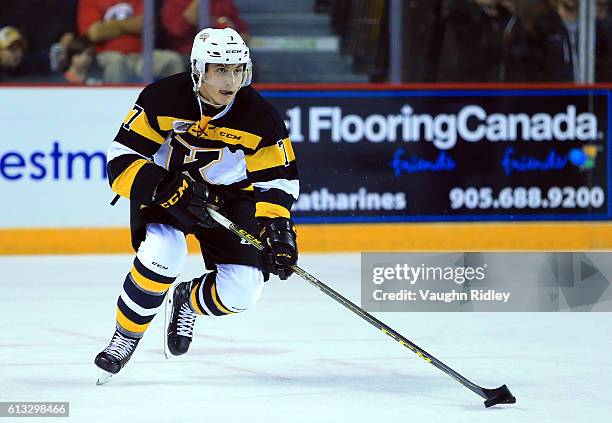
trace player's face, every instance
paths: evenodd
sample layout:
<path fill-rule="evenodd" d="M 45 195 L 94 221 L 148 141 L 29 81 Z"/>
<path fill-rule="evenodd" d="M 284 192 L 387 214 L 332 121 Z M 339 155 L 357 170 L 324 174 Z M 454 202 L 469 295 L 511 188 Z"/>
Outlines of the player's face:
<path fill-rule="evenodd" d="M 241 85 L 243 79 L 244 65 L 240 64 L 227 65 L 221 64 L 209 64 L 202 84 L 200 90 L 201 95 L 213 104 L 222 105 L 227 105 L 232 101 Z"/>

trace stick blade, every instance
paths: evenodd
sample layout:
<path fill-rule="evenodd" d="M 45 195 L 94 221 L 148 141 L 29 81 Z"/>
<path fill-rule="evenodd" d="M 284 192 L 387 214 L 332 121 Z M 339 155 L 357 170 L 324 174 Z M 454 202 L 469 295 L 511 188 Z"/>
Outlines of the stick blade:
<path fill-rule="evenodd" d="M 490 389 L 482 388 L 483 393 L 485 394 L 487 399 L 484 401 L 485 407 L 489 408 L 490 407 L 497 404 L 512 404 L 516 403 L 516 398 L 512 394 L 507 386 L 505 385 L 494 389 Z"/>

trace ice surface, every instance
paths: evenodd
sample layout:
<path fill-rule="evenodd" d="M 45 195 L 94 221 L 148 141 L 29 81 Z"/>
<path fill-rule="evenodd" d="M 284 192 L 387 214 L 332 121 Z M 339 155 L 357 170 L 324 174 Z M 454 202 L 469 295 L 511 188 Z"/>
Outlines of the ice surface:
<path fill-rule="evenodd" d="M 612 313 L 377 313 L 377 317 L 475 383 L 490 389 L 506 383 L 517 398 L 517 404 L 485 409 L 480 398 L 296 276 L 284 283 L 275 279 L 268 283 L 258 306 L 241 315 L 218 318 L 199 318 L 190 352 L 185 356 L 165 361 L 162 346 L 163 314 L 156 317 L 128 366 L 107 385 L 96 386 L 97 369 L 92 360 L 106 345 L 114 331 L 115 305 L 124 277 L 131 267 L 131 255 L 108 256 L 62 256 L 0 257 L 0 310 L 0 401 L 70 401 L 70 418 L 61 421 L 86 422 L 284 422 L 608 422 L 612 415 Z M 355 254 L 302 255 L 299 265 L 359 305 L 359 255 Z M 190 255 L 182 280 L 200 275 L 201 258 Z"/>

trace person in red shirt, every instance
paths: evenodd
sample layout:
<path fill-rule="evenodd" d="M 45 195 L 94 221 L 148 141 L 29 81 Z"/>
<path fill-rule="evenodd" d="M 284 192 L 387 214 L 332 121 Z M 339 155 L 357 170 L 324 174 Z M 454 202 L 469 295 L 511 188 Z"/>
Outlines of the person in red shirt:
<path fill-rule="evenodd" d="M 143 8 L 142 0 L 79 0 L 77 17 L 79 33 L 93 42 L 96 48 L 98 61 L 103 70 L 104 82 L 118 83 L 135 81 L 142 78 L 141 34 L 143 27 L 143 22 L 142 18 Z M 173 51 L 156 49 L 153 53 L 154 74 L 156 78 L 160 78 L 184 71 L 185 67 L 181 56 Z"/>
<path fill-rule="evenodd" d="M 192 45 L 194 37 L 198 30 L 198 22 L 199 0 L 164 0 L 161 13 L 161 22 L 166 32 L 167 47 L 184 55 L 189 55 Z M 249 40 L 246 23 L 240 18 L 238 9 L 232 0 L 210 0 L 210 7 L 211 27 L 219 29 L 231 28 L 237 31 L 246 42 Z"/>

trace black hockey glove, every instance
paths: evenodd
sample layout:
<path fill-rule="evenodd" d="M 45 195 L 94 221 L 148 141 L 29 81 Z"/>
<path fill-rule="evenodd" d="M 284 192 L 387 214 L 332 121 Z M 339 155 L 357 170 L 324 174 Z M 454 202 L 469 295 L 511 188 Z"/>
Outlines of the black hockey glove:
<path fill-rule="evenodd" d="M 188 178 L 183 173 L 175 173 L 167 176 L 161 180 L 154 195 L 154 202 L 162 207 L 175 218 L 182 227 L 180 229 L 187 233 L 192 232 L 199 227 L 210 228 L 218 226 L 217 222 L 208 213 L 206 207 L 210 207 L 218 211 L 223 206 L 222 201 L 216 194 L 212 193 L 207 184 L 194 181 Z"/>
<path fill-rule="evenodd" d="M 285 280 L 294 272 L 289 266 L 297 264 L 298 254 L 296 240 L 296 235 L 293 223 L 290 219 L 280 217 L 278 218 L 258 218 L 259 232 L 259 237 L 264 245 L 262 252 L 264 271 L 278 275 L 280 279 Z"/>

